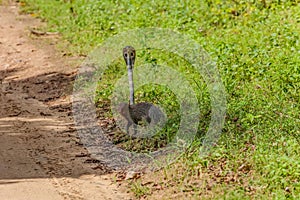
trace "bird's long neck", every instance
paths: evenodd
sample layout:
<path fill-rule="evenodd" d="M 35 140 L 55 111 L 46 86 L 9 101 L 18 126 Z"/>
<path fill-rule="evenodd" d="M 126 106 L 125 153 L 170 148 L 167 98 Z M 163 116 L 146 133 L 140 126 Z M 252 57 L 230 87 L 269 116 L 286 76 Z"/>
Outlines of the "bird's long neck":
<path fill-rule="evenodd" d="M 134 98 L 134 90 L 133 75 L 133 70 L 132 68 L 128 68 L 128 78 L 129 82 L 130 98 L 130 105 L 133 105 L 135 103 Z"/>

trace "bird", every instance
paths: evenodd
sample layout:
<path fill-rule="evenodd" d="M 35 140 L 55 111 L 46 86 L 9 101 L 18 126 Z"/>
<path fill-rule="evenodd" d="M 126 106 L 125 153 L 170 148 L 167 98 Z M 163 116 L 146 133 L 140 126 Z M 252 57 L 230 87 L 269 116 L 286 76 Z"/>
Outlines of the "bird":
<path fill-rule="evenodd" d="M 161 109 L 153 104 L 148 102 L 142 102 L 135 104 L 134 91 L 133 74 L 133 70 L 136 56 L 136 52 L 134 48 L 131 46 L 127 46 L 123 48 L 123 56 L 127 67 L 128 73 L 129 89 L 130 95 L 129 100 L 129 104 L 123 102 L 118 105 L 118 113 L 122 116 L 124 117 L 127 122 L 126 129 L 126 133 L 129 134 L 129 128 L 133 125 L 134 129 L 134 133 L 135 135 L 137 131 L 135 126 L 139 124 L 139 122 L 145 122 L 149 124 L 151 124 L 151 123 L 155 125 L 165 120 L 165 116 Z"/>

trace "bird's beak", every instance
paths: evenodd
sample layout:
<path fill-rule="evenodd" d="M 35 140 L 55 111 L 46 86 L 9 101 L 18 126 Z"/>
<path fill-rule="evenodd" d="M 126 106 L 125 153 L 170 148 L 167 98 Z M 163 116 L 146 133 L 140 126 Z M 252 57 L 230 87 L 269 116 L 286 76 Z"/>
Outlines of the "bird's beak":
<path fill-rule="evenodd" d="M 133 61 L 129 55 L 128 54 L 126 61 L 127 66 L 129 69 L 133 69 L 134 63 L 133 65 Z"/>

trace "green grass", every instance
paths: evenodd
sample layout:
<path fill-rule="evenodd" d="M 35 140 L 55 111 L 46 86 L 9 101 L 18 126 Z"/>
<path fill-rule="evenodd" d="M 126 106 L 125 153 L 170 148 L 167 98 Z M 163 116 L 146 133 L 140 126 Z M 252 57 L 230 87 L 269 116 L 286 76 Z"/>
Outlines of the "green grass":
<path fill-rule="evenodd" d="M 194 39 L 206 49 L 217 63 L 227 94 L 227 114 L 222 136 L 213 152 L 205 158 L 199 158 L 198 154 L 199 144 L 195 144 L 191 150 L 176 163 L 156 173 L 143 177 L 132 185 L 132 190 L 136 195 L 155 199 L 155 195 L 164 194 L 166 198 L 185 197 L 211 199 L 300 199 L 300 150 L 299 146 L 300 136 L 300 33 L 300 6 L 298 1 L 279 0 L 243 1 L 225 1 L 215 0 L 195 1 L 142 1 L 138 2 L 122 0 L 118 1 L 86 1 L 82 0 L 64 1 L 23 0 L 23 10 L 47 21 L 49 31 L 59 31 L 64 39 L 70 43 L 68 51 L 73 54 L 86 54 L 109 37 L 129 29 L 144 27 L 154 27 L 171 28 Z M 201 113 L 199 129 L 200 134 L 206 130 L 209 121 L 210 107 L 209 94 L 199 74 L 195 73 L 190 65 L 180 58 L 172 57 L 166 52 L 152 51 L 138 52 L 137 63 L 165 63 L 184 74 L 194 90 L 199 101 Z M 137 101 L 151 101 L 161 105 L 171 117 L 168 131 L 173 132 L 178 126 L 176 111 L 178 106 L 171 92 L 163 93 L 164 88 L 148 85 L 137 90 Z M 121 56 L 106 72 L 99 87 L 96 100 L 100 106 L 109 101 L 117 79 L 126 73 Z M 148 177 L 154 184 L 142 184 Z M 157 181 L 152 178 L 156 175 L 162 179 Z"/>

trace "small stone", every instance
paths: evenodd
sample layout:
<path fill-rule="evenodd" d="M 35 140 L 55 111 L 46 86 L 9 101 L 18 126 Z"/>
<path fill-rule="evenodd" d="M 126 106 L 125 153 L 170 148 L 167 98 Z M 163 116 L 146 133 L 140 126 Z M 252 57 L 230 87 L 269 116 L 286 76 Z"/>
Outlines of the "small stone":
<path fill-rule="evenodd" d="M 124 180 L 134 179 L 139 177 L 140 175 L 140 173 L 134 171 L 131 171 L 127 172 L 127 173 Z"/>

